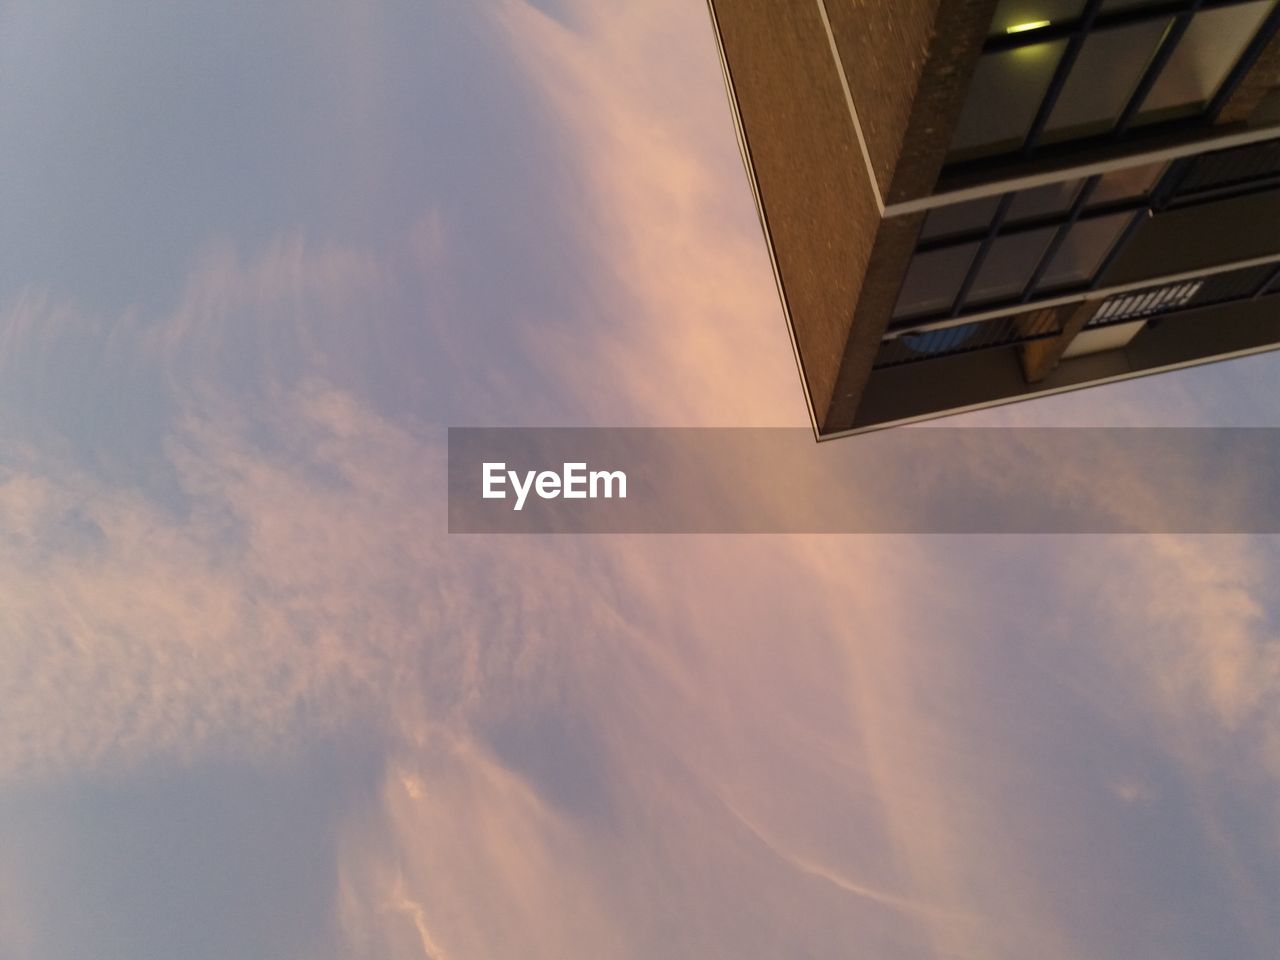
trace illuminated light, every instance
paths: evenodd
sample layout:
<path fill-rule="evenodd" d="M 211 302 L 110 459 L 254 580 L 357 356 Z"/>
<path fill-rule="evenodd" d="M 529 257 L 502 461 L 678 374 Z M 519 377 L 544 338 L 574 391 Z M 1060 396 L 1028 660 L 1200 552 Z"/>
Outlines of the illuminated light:
<path fill-rule="evenodd" d="M 1032 21 L 1016 24 L 1005 29 L 1007 34 L 1014 34 L 1036 30 L 1051 26 L 1051 21 L 1045 20 Z"/>

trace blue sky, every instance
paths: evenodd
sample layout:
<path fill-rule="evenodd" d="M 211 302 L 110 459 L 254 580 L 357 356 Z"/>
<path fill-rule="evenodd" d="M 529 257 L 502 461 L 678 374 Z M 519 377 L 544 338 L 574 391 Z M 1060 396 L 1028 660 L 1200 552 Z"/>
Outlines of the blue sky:
<path fill-rule="evenodd" d="M 444 428 L 450 425 L 804 425 L 803 399 L 729 120 L 707 17 L 699 4 L 548 2 L 79 3 L 15 2 L 0 14 L 0 425 L 0 956 L 17 960 L 194 958 L 503 960 L 508 957 L 1265 958 L 1280 951 L 1280 650 L 1274 537 L 449 538 L 444 532 Z M 968 424 L 1278 424 L 1277 357 L 1260 357 L 989 412 Z"/>

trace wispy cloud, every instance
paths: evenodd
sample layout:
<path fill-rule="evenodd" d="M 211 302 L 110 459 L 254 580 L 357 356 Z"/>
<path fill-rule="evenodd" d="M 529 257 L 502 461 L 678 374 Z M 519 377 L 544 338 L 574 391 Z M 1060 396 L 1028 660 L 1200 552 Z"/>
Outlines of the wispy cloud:
<path fill-rule="evenodd" d="M 1196 956 L 1205 945 L 1261 953 L 1279 935 L 1264 905 L 1275 849 L 1247 850 L 1257 823 L 1273 823 L 1280 738 L 1270 544 L 1227 539 L 465 538 L 445 536 L 443 423 L 459 410 L 481 419 L 526 396 L 533 418 L 572 408 L 597 423 L 803 423 L 800 392 L 725 111 L 708 27 L 697 4 L 566 5 L 559 17 L 507 0 L 469 26 L 497 32 L 559 136 L 556 159 L 581 186 L 547 210 L 583 257 L 557 310 L 512 295 L 507 316 L 469 316 L 468 242 L 440 210 L 415 211 L 410 228 L 379 247 L 317 241 L 293 230 L 262 246 L 214 245 L 192 265 L 175 309 L 161 318 L 97 319 L 51 293 L 22 297 L 0 328 L 0 368 L 52 372 L 76 359 L 79 387 L 62 415 L 13 387 L 0 470 L 0 783 L 235 753 L 268 764 L 304 741 L 363 723 L 377 730 L 388 763 L 377 801 L 342 824 L 336 907 L 352 958 L 778 957 L 959 957 Z M 85 413 L 125 395 L 142 411 L 117 422 L 137 454 L 118 472 L 101 460 L 121 443 Z M 1197 868 L 1172 879 L 1156 860 L 1171 847 Z M 1088 465 L 1073 465 L 1061 482 L 1088 480 Z"/>

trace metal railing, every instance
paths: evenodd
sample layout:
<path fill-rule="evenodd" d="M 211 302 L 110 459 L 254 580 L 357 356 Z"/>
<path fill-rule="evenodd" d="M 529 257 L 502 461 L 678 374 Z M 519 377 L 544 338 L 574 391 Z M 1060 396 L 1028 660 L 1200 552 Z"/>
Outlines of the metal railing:
<path fill-rule="evenodd" d="M 1158 317 L 1233 302 L 1274 296 L 1280 301 L 1280 262 L 1274 261 L 1172 283 L 1157 284 L 1108 297 L 1085 326 L 1090 329 Z M 1071 303 L 947 327 L 889 334 L 882 342 L 872 369 L 881 369 L 975 351 L 1012 346 L 1061 335 L 1062 328 L 1059 318 L 1071 311 Z M 1276 319 L 1280 322 L 1280 308 L 1278 304 Z"/>
<path fill-rule="evenodd" d="M 901 334 L 885 339 L 882 343 L 872 368 L 879 369 L 951 355 L 1012 345 L 1059 335 L 1062 331 L 1057 310 L 1049 309 L 935 330 Z"/>
<path fill-rule="evenodd" d="M 1267 296 L 1280 292 L 1280 264 L 1270 263 L 1212 275 L 1184 283 L 1159 285 L 1108 298 L 1086 326 L 1093 328 L 1233 302 Z"/>

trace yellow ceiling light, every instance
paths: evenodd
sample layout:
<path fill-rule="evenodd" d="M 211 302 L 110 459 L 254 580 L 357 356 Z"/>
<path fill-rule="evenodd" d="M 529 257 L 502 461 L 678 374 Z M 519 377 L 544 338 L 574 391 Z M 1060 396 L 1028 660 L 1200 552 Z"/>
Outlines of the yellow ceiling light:
<path fill-rule="evenodd" d="M 1025 22 L 1009 26 L 1006 30 L 1006 34 L 1014 34 L 1036 30 L 1051 26 L 1051 21 L 1047 20 L 1038 20 Z"/>

